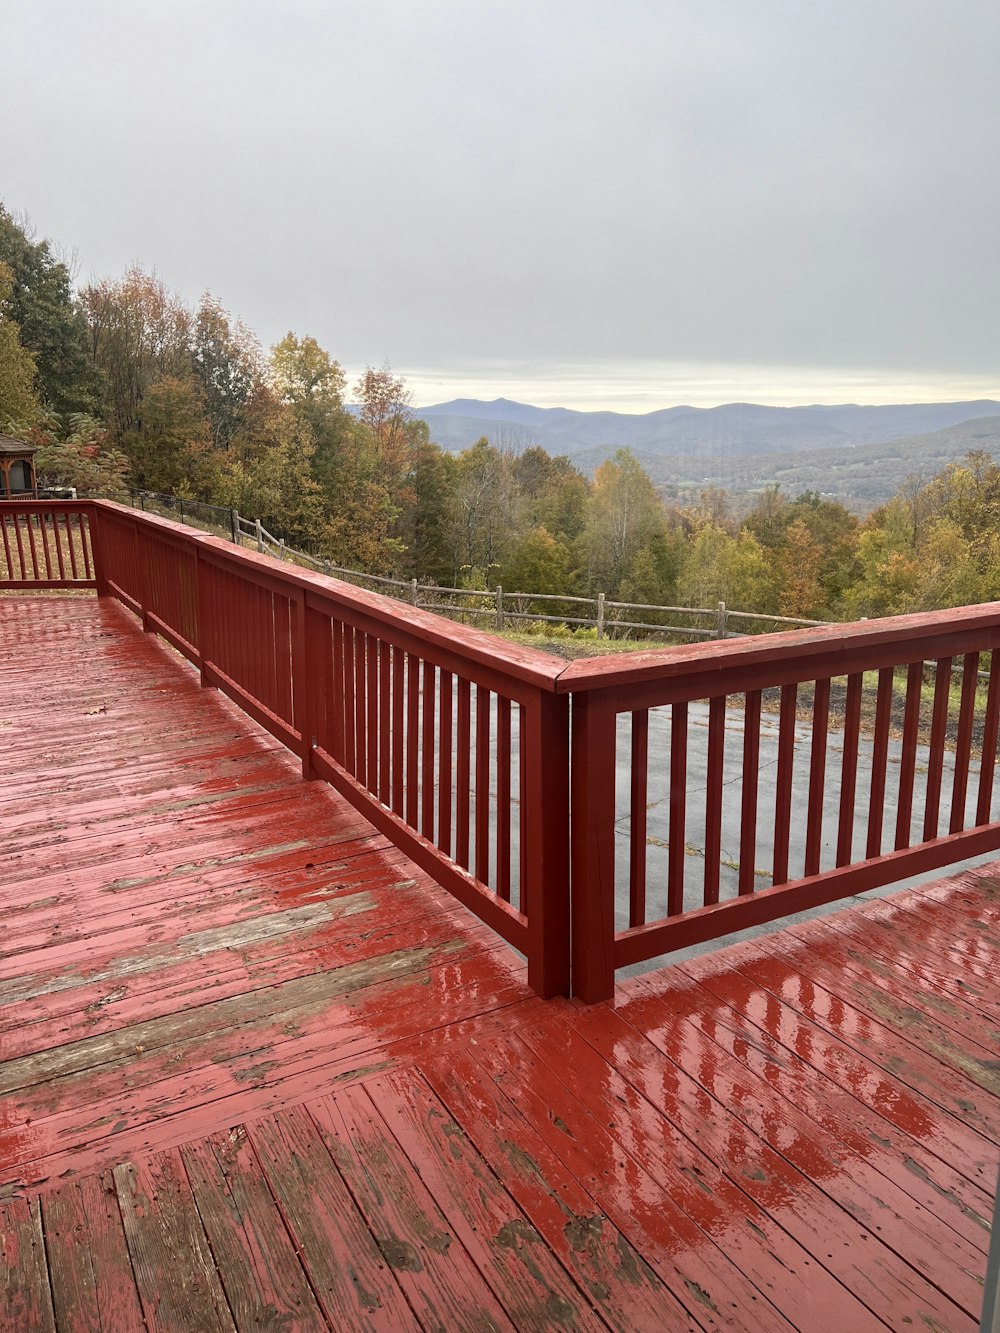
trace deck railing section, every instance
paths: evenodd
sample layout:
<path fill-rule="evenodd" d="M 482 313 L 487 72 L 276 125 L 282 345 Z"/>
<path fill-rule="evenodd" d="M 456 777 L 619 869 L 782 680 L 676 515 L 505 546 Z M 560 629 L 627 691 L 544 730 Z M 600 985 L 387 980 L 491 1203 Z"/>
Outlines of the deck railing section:
<path fill-rule="evenodd" d="M 47 502 L 0 500 L 0 586 L 17 589 L 51 589 L 95 586 L 94 568 L 88 517 L 89 505 L 68 503 L 56 506 Z"/>
<path fill-rule="evenodd" d="M 1000 701 L 1000 609 L 991 605 L 763 638 L 571 664 L 558 685 L 573 696 L 572 850 L 574 992 L 591 1001 L 612 993 L 615 969 L 1000 848 L 1000 828 L 992 811 Z M 984 683 L 980 669 L 988 653 L 989 673 Z"/>
<path fill-rule="evenodd" d="M 144 628 L 161 634 L 200 669 L 203 684 L 218 687 L 301 757 L 304 775 L 326 779 L 401 848 L 528 959 L 530 983 L 544 996 L 569 990 L 568 863 L 568 701 L 554 690 L 562 663 L 529 649 L 501 644 L 489 636 L 325 577 L 287 565 L 158 518 L 97 501 L 94 516 L 101 557 L 101 586 L 142 617 Z"/>
<path fill-rule="evenodd" d="M 10 502 L 0 505 L 0 588 L 94 587 L 119 599 L 200 669 L 202 684 L 218 687 L 300 757 L 305 777 L 326 779 L 390 839 L 528 958 L 529 982 L 543 996 L 572 992 L 591 1002 L 613 993 L 615 969 L 1000 848 L 993 803 L 1000 705 L 1000 604 L 568 663 L 165 520 L 106 502 Z"/>

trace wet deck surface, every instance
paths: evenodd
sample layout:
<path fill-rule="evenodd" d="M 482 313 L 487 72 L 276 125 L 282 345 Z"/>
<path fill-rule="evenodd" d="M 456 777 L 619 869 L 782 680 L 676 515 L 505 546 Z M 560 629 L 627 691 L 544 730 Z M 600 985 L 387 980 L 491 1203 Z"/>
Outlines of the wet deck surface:
<path fill-rule="evenodd" d="M 294 760 L 117 607 L 73 597 L 5 598 L 0 610 L 0 1329 L 86 1330 L 511 1329 L 975 1330 L 1000 1142 L 1000 868 L 931 886 L 626 983 L 613 1006 L 534 1001 L 517 959 L 321 783 L 303 784 Z"/>

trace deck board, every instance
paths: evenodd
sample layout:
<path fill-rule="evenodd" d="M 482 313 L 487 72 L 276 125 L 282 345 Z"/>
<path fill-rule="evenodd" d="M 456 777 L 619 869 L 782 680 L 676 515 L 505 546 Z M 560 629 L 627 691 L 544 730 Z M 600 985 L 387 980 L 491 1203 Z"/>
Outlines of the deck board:
<path fill-rule="evenodd" d="M 297 761 L 118 606 L 89 597 L 0 597 L 0 1006 L 0 1329 L 79 1333 L 142 1330 L 497 1329 L 734 1330 L 976 1329 L 1000 1142 L 1000 866 L 982 869 L 628 981 L 608 1005 L 539 1001 L 528 991 L 523 963 L 325 785 L 302 782 Z"/>

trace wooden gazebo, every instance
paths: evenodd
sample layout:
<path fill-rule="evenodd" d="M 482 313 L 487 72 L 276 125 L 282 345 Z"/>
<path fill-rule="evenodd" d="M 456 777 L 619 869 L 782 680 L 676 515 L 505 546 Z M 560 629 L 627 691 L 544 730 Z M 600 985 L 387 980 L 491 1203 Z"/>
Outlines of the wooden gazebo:
<path fill-rule="evenodd" d="M 24 441 L 5 435 L 0 435 L 0 500 L 38 498 L 37 479 L 34 460 L 36 448 Z"/>

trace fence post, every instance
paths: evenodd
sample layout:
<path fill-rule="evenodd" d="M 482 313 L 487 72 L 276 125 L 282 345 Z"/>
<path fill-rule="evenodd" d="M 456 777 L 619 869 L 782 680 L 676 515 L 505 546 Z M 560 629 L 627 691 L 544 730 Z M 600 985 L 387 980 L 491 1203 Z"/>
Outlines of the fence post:
<path fill-rule="evenodd" d="M 144 490 L 139 492 L 140 507 L 143 512 L 145 512 L 145 494 Z"/>
<path fill-rule="evenodd" d="M 612 705 L 597 692 L 582 691 L 572 696 L 571 840 L 572 948 L 572 993 L 588 1003 L 607 1000 L 614 995 L 615 791 L 616 715 Z"/>
<path fill-rule="evenodd" d="M 283 562 L 286 558 L 286 546 L 285 539 L 281 538 L 279 544 L 279 557 Z"/>
<path fill-rule="evenodd" d="M 231 537 L 233 544 L 240 545 L 240 530 L 239 525 L 240 521 L 238 511 L 234 508 L 230 508 L 230 517 Z"/>
<path fill-rule="evenodd" d="M 605 594 L 601 591 L 597 596 L 597 616 L 596 621 L 597 637 L 600 641 L 604 636 L 605 620 Z"/>
<path fill-rule="evenodd" d="M 179 498 L 179 511 L 180 519 L 182 523 L 186 522 L 184 510 L 184 502 L 182 498 Z"/>
<path fill-rule="evenodd" d="M 496 632 L 502 632 L 504 628 L 504 614 L 503 591 L 502 586 L 498 585 L 496 589 Z"/>
<path fill-rule="evenodd" d="M 719 601 L 717 608 L 716 638 L 720 640 L 726 639 L 727 635 L 727 610 L 725 601 Z"/>
<path fill-rule="evenodd" d="M 257 549 L 259 553 L 264 553 L 264 549 L 263 532 L 261 520 L 259 518 L 255 520 L 255 530 Z"/>
<path fill-rule="evenodd" d="M 411 597 L 411 602 L 415 607 L 418 603 L 419 597 L 419 587 L 417 578 L 413 578 L 410 583 Z"/>
<path fill-rule="evenodd" d="M 526 725 L 520 798 L 523 803 L 525 847 L 522 907 L 528 918 L 528 983 L 541 998 L 570 994 L 569 764 L 569 697 L 541 690 L 522 713 Z"/>

